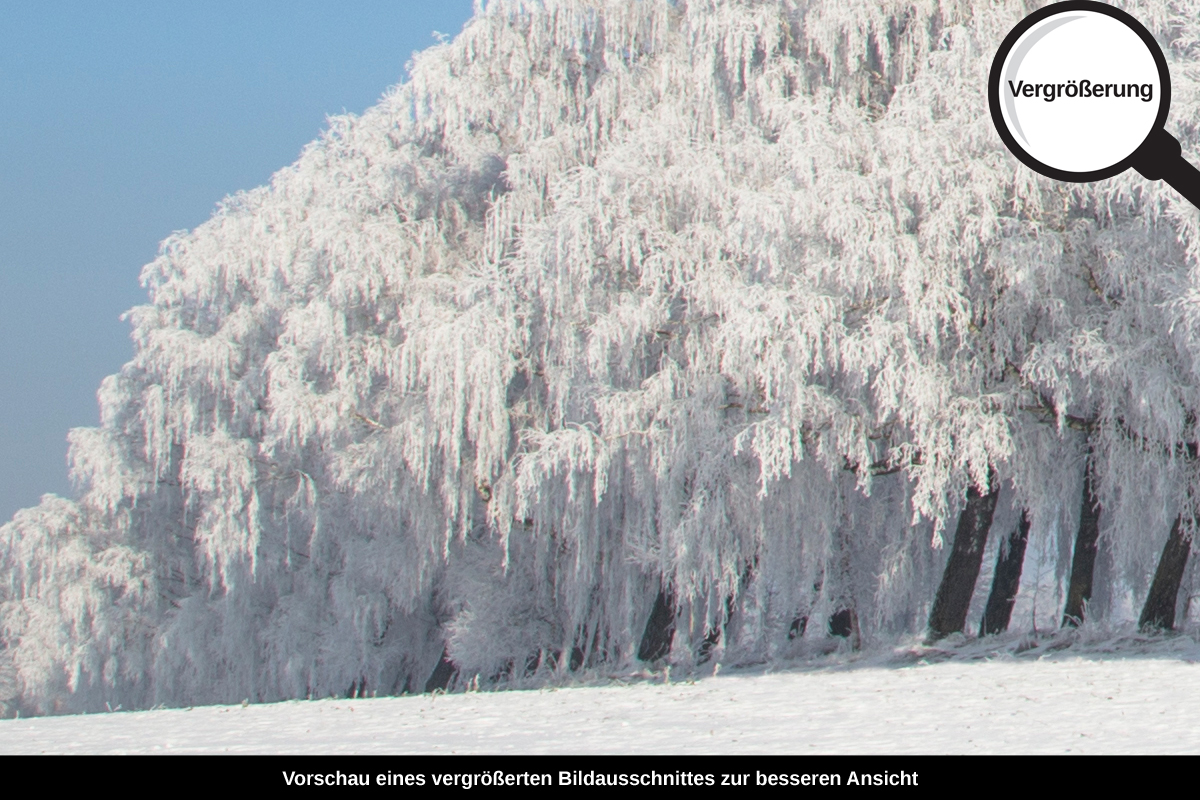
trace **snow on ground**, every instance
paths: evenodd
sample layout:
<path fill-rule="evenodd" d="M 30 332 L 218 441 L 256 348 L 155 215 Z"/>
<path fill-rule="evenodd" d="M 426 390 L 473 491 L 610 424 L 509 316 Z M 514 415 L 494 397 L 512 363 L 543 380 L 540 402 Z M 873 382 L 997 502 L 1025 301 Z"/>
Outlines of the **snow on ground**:
<path fill-rule="evenodd" d="M 603 686 L 352 700 L 323 700 L 9 720 L 0 721 L 0 753 L 522 753 L 798 754 L 811 753 L 1200 753 L 1200 648 L 1189 636 L 1118 652 L 1072 646 L 1055 653 L 1055 644 L 998 652 L 967 644 L 953 651 L 916 648 L 877 659 L 834 657 L 789 671 L 725 674 L 666 684 L 662 675 Z"/>

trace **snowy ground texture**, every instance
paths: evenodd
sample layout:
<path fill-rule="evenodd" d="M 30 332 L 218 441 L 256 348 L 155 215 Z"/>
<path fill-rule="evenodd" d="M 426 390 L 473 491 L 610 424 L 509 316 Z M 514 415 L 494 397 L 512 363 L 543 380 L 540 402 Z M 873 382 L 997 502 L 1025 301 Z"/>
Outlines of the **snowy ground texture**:
<path fill-rule="evenodd" d="M 1200 646 L 1194 636 L 1147 638 L 1129 634 L 1096 641 L 1069 634 L 1055 638 L 970 641 L 943 648 L 909 647 L 863 655 L 832 653 L 780 672 L 726 671 L 667 683 L 664 675 L 629 676 L 627 682 L 537 690 L 349 700 L 336 699 L 0 721 L 0 753 L 350 753 L 373 754 L 458 753 L 858 754 L 969 753 L 1200 753 Z"/>

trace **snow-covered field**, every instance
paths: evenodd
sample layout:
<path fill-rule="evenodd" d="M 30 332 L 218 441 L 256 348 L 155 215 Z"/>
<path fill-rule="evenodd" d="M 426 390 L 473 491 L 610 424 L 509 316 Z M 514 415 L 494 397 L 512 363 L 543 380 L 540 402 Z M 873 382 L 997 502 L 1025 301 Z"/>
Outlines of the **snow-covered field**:
<path fill-rule="evenodd" d="M 1161 641 L 1124 641 L 1113 647 L 1049 641 L 1023 651 L 1019 641 L 1000 651 L 969 643 L 951 653 L 920 648 L 852 660 L 835 655 L 785 672 L 720 674 L 667 684 L 662 675 L 605 685 L 539 690 L 351 700 L 323 700 L 0 721 L 0 753 L 580 753 L 1200 753 L 1200 648 L 1190 636 Z"/>

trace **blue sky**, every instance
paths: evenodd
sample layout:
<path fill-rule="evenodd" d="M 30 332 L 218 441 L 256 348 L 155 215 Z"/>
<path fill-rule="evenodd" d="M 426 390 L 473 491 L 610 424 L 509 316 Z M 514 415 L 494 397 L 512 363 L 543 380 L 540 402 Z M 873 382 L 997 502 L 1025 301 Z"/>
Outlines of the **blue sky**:
<path fill-rule="evenodd" d="M 275 170 L 291 163 L 324 126 L 325 114 L 364 111 L 390 86 L 403 79 L 410 54 L 434 43 L 433 30 L 454 36 L 471 16 L 472 0 L 395 0 L 388 2 L 308 0 L 85 2 L 0 0 L 0 523 L 47 492 L 70 493 L 65 461 L 67 429 L 99 422 L 95 392 L 103 376 L 117 371 L 133 352 L 121 313 L 146 299 L 137 276 L 170 231 L 198 226 L 225 195 L 264 183 Z"/>

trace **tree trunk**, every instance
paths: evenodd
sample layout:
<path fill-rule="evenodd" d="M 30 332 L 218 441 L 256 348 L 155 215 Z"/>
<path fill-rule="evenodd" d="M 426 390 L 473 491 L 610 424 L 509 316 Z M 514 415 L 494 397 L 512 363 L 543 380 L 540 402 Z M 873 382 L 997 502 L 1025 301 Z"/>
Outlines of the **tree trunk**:
<path fill-rule="evenodd" d="M 670 651 L 675 631 L 675 601 L 673 593 L 664 588 L 660 588 L 651 614 L 647 622 L 637 655 L 639 660 L 653 662 L 666 656 Z"/>
<path fill-rule="evenodd" d="M 733 616 L 735 599 L 735 595 L 731 594 L 725 599 L 725 616 L 723 624 L 719 624 L 707 632 L 699 650 L 697 664 L 703 664 L 708 662 L 712 656 L 712 652 L 720 643 L 724 625 L 728 625 Z M 744 576 L 743 585 L 748 581 Z"/>
<path fill-rule="evenodd" d="M 930 614 L 928 641 L 932 642 L 963 629 L 980 567 L 999 492 L 997 479 L 990 477 L 991 491 L 983 496 L 975 486 L 968 488 L 966 504 L 960 516 L 950 556 Z"/>
<path fill-rule="evenodd" d="M 828 628 L 831 636 L 846 639 L 850 642 L 852 648 L 858 650 L 861 646 L 861 633 L 856 611 L 852 608 L 841 608 L 831 615 Z"/>
<path fill-rule="evenodd" d="M 424 691 L 428 693 L 439 690 L 445 691 L 459 670 L 449 657 L 448 650 L 444 649 L 438 664 L 425 684 Z"/>
<path fill-rule="evenodd" d="M 980 636 L 994 635 L 1006 631 L 1009 625 L 1016 597 L 1018 592 L 1030 527 L 1027 513 L 1023 511 L 1017 528 L 1009 534 L 1006 541 L 998 553 L 993 582 L 981 624 Z"/>
<path fill-rule="evenodd" d="M 831 615 L 828 626 L 830 635 L 834 637 L 848 638 L 852 635 L 854 628 L 854 612 L 850 609 L 840 609 Z"/>
<path fill-rule="evenodd" d="M 752 579 L 758 560 L 756 555 L 753 561 L 747 564 L 741 576 L 737 593 L 728 595 L 725 601 L 725 615 L 723 623 L 706 632 L 705 638 L 699 649 L 697 663 L 702 664 L 706 663 L 711 657 L 713 649 L 720 643 L 724 627 L 729 625 L 734 615 L 736 597 L 744 591 Z"/>
<path fill-rule="evenodd" d="M 1072 563 L 1070 580 L 1061 627 L 1075 627 L 1083 622 L 1086 604 L 1091 600 L 1098 539 L 1101 508 L 1094 494 L 1094 469 L 1092 452 L 1089 444 L 1089 451 L 1086 459 L 1080 517 Z"/>
<path fill-rule="evenodd" d="M 1176 599 L 1191 549 L 1191 530 L 1185 532 L 1181 517 L 1177 517 L 1173 525 L 1164 548 L 1139 621 L 1139 628 L 1145 631 L 1154 630 L 1170 630 L 1174 627 Z"/>

